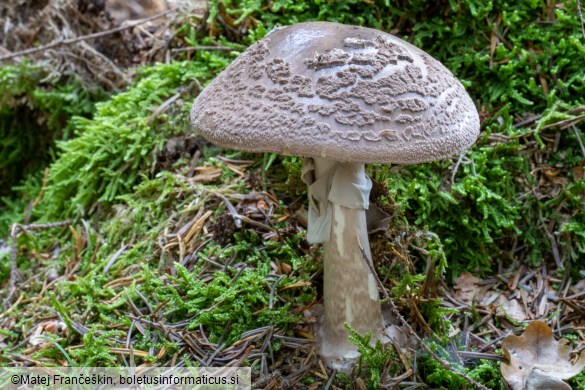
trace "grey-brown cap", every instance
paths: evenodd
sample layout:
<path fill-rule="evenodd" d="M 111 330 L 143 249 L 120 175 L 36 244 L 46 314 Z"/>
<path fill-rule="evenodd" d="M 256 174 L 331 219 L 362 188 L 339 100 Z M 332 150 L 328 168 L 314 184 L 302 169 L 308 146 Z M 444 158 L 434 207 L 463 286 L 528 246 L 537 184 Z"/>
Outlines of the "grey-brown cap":
<path fill-rule="evenodd" d="M 440 159 L 459 153 L 474 143 L 479 132 L 479 120 L 476 108 L 461 84 L 443 65 L 421 50 L 398 38 L 377 30 L 326 22 L 308 22 L 275 30 L 246 50 L 198 96 L 191 113 L 191 123 L 198 132 L 217 145 L 256 152 L 272 152 L 309 157 L 326 157 L 346 162 L 411 164 Z"/>

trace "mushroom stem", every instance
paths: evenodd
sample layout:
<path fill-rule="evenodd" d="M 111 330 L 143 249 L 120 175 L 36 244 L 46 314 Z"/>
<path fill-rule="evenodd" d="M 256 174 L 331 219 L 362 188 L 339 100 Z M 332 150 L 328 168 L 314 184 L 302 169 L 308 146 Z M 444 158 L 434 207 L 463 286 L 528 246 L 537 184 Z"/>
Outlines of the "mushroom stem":
<path fill-rule="evenodd" d="M 343 163 L 323 158 L 314 159 L 315 169 L 315 180 L 331 171 L 336 164 L 336 174 L 346 179 L 351 178 L 351 185 L 360 188 L 365 196 L 365 206 L 349 203 L 342 205 L 335 200 L 346 197 L 346 188 L 335 188 L 339 180 L 332 180 L 328 198 L 331 203 L 331 224 L 329 240 L 323 243 L 324 255 L 324 296 L 325 316 L 321 334 L 321 355 L 330 367 L 342 370 L 348 370 L 359 356 L 356 346 L 350 342 L 348 333 L 343 324 L 347 323 L 359 333 L 371 332 L 375 341 L 382 328 L 381 306 L 376 281 L 364 259 L 360 250 L 360 244 L 370 259 L 371 258 L 365 211 L 368 206 L 367 201 L 371 184 L 365 173 L 364 164 L 358 163 Z"/>

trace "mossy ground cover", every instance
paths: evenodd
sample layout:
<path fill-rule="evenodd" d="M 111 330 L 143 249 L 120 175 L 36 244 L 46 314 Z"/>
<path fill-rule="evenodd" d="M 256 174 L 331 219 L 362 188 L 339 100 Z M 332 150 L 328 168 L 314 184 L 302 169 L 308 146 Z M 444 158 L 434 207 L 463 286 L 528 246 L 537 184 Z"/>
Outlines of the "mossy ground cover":
<path fill-rule="evenodd" d="M 578 295 L 579 281 L 585 277 L 585 181 L 584 177 L 585 45 L 575 2 L 474 2 L 294 1 L 211 1 L 205 18 L 185 17 L 176 28 L 171 47 L 220 46 L 222 51 L 199 50 L 170 62 L 133 69 L 133 83 L 105 98 L 103 91 L 69 77 L 47 81 L 42 64 L 2 65 L 0 69 L 0 103 L 2 204 L 0 208 L 0 272 L 6 309 L 0 316 L 1 364 L 57 364 L 96 365 L 161 364 L 252 365 L 257 386 L 322 388 L 331 372 L 322 372 L 310 342 L 312 316 L 306 315 L 320 299 L 322 269 L 319 248 L 307 246 L 302 215 L 306 193 L 299 179 L 300 159 L 222 151 L 190 134 L 187 115 L 197 92 L 244 49 L 275 26 L 310 20 L 327 20 L 378 28 L 408 39 L 448 66 L 465 85 L 481 113 L 482 132 L 476 145 L 461 158 L 413 167 L 371 165 L 368 172 L 377 184 L 372 199 L 394 216 L 388 231 L 371 237 L 377 271 L 400 310 L 434 352 L 456 367 L 449 371 L 423 352 L 411 355 L 390 346 L 369 346 L 365 335 L 351 334 L 365 356 L 362 369 L 353 378 L 337 375 L 333 384 L 343 388 L 359 382 L 373 388 L 418 367 L 402 381 L 462 389 L 467 384 L 455 371 L 462 371 L 489 388 L 503 388 L 497 360 L 502 335 L 521 329 L 530 318 L 544 318 L 582 349 L 583 297 Z M 466 271 L 481 277 L 487 290 L 525 305 L 526 319 L 519 319 L 491 302 L 462 302 L 455 280 Z M 11 261 L 14 255 L 22 277 L 12 290 Z M 47 335 L 59 343 L 39 342 L 38 335 Z M 585 384 L 581 375 L 570 382 L 576 388 Z M 25 109 L 27 121 L 17 120 Z"/>

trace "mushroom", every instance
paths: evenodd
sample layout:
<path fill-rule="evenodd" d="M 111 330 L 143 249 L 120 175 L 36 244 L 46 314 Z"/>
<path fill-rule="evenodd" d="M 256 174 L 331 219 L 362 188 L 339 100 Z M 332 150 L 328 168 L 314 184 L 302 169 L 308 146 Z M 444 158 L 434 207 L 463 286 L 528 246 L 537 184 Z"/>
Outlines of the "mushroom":
<path fill-rule="evenodd" d="M 443 65 L 421 50 L 389 34 L 372 29 L 326 22 L 308 22 L 274 30 L 250 47 L 200 93 L 191 111 L 191 125 L 207 139 L 220 146 L 256 152 L 272 152 L 305 157 L 302 178 L 308 185 L 309 206 L 308 243 L 323 243 L 325 316 L 320 333 L 320 353 L 330 367 L 345 369 L 359 356 L 356 346 L 349 341 L 344 322 L 360 333 L 372 332 L 375 339 L 380 337 L 384 325 L 376 281 L 363 257 L 371 258 L 366 221 L 371 181 L 365 173 L 364 163 L 416 164 L 444 158 L 460 153 L 474 143 L 479 132 L 479 119 L 475 106 L 459 81 Z"/>

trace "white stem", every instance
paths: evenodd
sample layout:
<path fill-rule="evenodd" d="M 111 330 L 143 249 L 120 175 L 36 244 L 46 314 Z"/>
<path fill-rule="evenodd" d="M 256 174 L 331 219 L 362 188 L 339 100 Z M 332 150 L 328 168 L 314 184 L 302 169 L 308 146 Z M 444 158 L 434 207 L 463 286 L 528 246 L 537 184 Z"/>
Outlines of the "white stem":
<path fill-rule="evenodd" d="M 360 242 L 367 255 L 371 258 L 365 213 L 365 208 L 351 208 L 332 203 L 332 214 L 331 235 L 329 241 L 323 243 L 324 253 L 324 294 L 325 316 L 321 337 L 321 354 L 330 367 L 343 369 L 352 364 L 359 355 L 356 346 L 348 340 L 348 334 L 344 327 L 346 321 L 352 328 L 361 333 L 371 332 L 375 341 L 382 330 L 382 315 L 376 281 L 365 262 L 359 247 Z M 364 164 L 340 163 L 321 158 L 315 160 L 315 174 L 316 178 L 329 170 L 335 164 L 339 164 L 337 169 L 347 170 L 347 175 L 365 179 Z M 332 187 L 329 193 L 334 193 L 337 189 Z"/>

